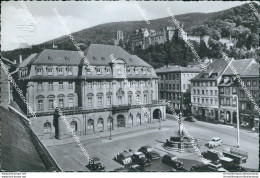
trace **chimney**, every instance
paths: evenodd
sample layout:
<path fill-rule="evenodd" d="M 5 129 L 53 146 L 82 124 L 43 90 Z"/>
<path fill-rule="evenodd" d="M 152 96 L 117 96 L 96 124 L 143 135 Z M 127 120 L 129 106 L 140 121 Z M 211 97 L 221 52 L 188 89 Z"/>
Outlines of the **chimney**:
<path fill-rule="evenodd" d="M 19 58 L 21 64 L 22 62 L 22 55 L 19 55 Z"/>

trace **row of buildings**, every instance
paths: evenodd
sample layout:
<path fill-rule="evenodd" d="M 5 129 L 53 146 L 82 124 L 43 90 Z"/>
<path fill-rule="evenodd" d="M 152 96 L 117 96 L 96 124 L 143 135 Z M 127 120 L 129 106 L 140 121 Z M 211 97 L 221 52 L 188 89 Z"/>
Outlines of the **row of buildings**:
<path fill-rule="evenodd" d="M 13 76 L 36 115 L 36 117 L 32 117 L 32 115 L 15 89 L 14 92 L 14 100 L 27 115 L 31 121 L 31 126 L 35 133 L 42 139 L 56 138 L 60 139 L 72 136 L 55 108 L 54 101 L 56 103 L 77 135 L 82 135 L 91 134 L 107 130 L 118 129 L 156 122 L 166 119 L 165 102 L 158 99 L 158 83 L 159 79 L 155 72 L 154 68 L 138 57 L 128 53 L 120 47 L 107 45 L 91 44 L 84 53 L 87 59 L 94 70 L 91 70 L 77 51 L 73 51 L 46 49 L 37 54 L 33 54 L 18 64 L 18 67 Z M 118 70 L 117 65 L 123 70 L 127 80 L 126 82 L 122 72 Z M 116 63 L 112 62 L 111 53 L 115 57 Z M 142 105 L 141 106 L 136 97 L 140 99 Z M 126 84 L 128 80 L 130 87 Z"/>
<path fill-rule="evenodd" d="M 61 139 L 71 136 L 55 107 L 54 102 L 58 105 L 73 129 L 79 135 L 85 135 L 112 129 L 118 129 L 156 122 L 166 119 L 166 109 L 165 100 L 170 101 L 175 109 L 186 115 L 192 114 L 206 120 L 212 120 L 229 124 L 236 124 L 237 113 L 236 99 L 238 99 L 239 106 L 239 113 L 241 121 L 249 123 L 250 127 L 258 127 L 258 112 L 244 91 L 230 67 L 233 66 L 251 93 L 256 103 L 259 103 L 259 65 L 255 59 L 249 59 L 233 60 L 229 63 L 222 59 L 211 60 L 207 67 L 207 71 L 203 71 L 198 65 L 190 65 L 186 67 L 172 66 L 155 69 L 137 56 L 128 53 L 120 47 L 107 45 L 91 44 L 84 53 L 90 64 L 95 68 L 92 72 L 77 51 L 46 49 L 37 54 L 33 54 L 16 64 L 6 59 L 1 58 L 5 65 L 12 71 L 12 75 L 32 109 L 36 113 L 36 117 L 32 116 L 25 104 L 16 90 L 11 87 L 5 72 L 1 69 L 1 86 L 0 105 L 6 107 L 13 99 L 30 119 L 32 128 L 41 139 L 57 138 Z M 116 65 L 123 69 L 130 86 L 128 86 L 123 74 Z M 111 53 L 116 59 L 116 63 L 112 62 Z M 143 105 L 138 102 L 135 96 L 139 98 Z"/>
<path fill-rule="evenodd" d="M 159 82 L 159 99 L 165 99 L 171 102 L 176 109 L 182 110 L 184 114 L 186 110 L 190 108 L 191 111 L 186 112 L 206 120 L 213 120 L 229 124 L 236 124 L 237 120 L 237 108 L 236 104 L 238 99 L 239 114 L 241 122 L 248 123 L 249 127 L 258 127 L 259 119 L 259 113 L 256 109 L 239 82 L 237 77 L 231 67 L 235 68 L 239 78 L 242 80 L 254 99 L 258 106 L 259 104 L 259 65 L 255 59 L 246 59 L 236 60 L 232 59 L 230 63 L 229 63 L 223 59 L 217 59 L 209 64 L 206 71 L 202 71 L 201 69 L 192 67 L 184 67 L 174 66 L 161 68 L 156 70 L 157 75 L 162 79 Z M 190 96 L 190 97 L 187 101 L 185 97 Z"/>

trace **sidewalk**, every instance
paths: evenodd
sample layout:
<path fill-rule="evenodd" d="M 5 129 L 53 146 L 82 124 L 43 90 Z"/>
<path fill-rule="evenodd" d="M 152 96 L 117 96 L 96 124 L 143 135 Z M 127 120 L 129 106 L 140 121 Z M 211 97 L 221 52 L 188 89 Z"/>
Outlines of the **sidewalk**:
<path fill-rule="evenodd" d="M 149 124 L 132 127 L 127 128 L 123 128 L 112 130 L 111 135 L 113 138 L 121 136 L 125 134 L 129 134 L 131 133 L 149 131 L 147 130 L 159 128 L 159 123 L 149 123 Z M 51 139 L 41 140 L 44 146 L 48 147 L 51 146 L 63 145 L 65 144 L 76 143 L 76 140 L 72 137 L 70 138 L 66 138 L 61 140 L 55 139 Z M 105 131 L 96 133 L 90 135 L 86 135 L 78 136 L 80 138 L 80 142 L 81 141 L 93 140 L 103 138 L 108 139 L 110 136 L 110 131 L 108 130 Z M 174 123 L 176 121 L 171 120 L 161 121 L 161 127 Z"/>

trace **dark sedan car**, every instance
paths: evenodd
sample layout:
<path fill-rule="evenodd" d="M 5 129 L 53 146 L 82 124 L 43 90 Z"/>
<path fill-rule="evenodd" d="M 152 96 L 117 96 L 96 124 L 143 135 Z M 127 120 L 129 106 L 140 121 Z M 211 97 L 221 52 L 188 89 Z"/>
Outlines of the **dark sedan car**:
<path fill-rule="evenodd" d="M 151 160 L 159 159 L 160 158 L 160 154 L 158 152 L 154 151 L 152 147 L 150 146 L 145 146 L 141 147 L 138 151 L 143 153 L 144 155 L 145 153 L 146 158 L 147 158 Z"/>
<path fill-rule="evenodd" d="M 184 164 L 179 160 L 178 160 L 176 156 L 172 154 L 166 154 L 162 159 L 162 161 L 163 163 L 168 165 L 174 168 L 175 169 L 183 169 Z"/>
<path fill-rule="evenodd" d="M 145 171 L 144 168 L 139 165 L 135 164 L 136 165 L 132 165 L 129 169 L 129 172 L 141 172 Z"/>
<path fill-rule="evenodd" d="M 92 171 L 103 172 L 105 171 L 105 167 L 101 165 L 100 159 L 96 157 L 93 157 L 89 163 L 89 164 L 85 166 Z"/>
<path fill-rule="evenodd" d="M 132 161 L 137 164 L 143 167 L 151 165 L 151 161 L 145 157 L 145 155 L 141 152 L 137 152 L 133 154 L 132 157 Z"/>
<path fill-rule="evenodd" d="M 185 121 L 194 122 L 198 121 L 193 117 L 186 117 L 184 120 Z"/>

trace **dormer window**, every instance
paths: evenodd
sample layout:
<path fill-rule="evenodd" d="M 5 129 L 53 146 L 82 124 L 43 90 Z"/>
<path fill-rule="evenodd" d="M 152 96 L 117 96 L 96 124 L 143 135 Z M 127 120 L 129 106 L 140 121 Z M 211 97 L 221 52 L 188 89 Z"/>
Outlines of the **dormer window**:
<path fill-rule="evenodd" d="M 101 75 L 101 68 L 96 68 L 96 73 L 99 75 Z"/>
<path fill-rule="evenodd" d="M 142 70 L 143 74 L 146 74 L 146 68 L 143 68 Z"/>
<path fill-rule="evenodd" d="M 65 61 L 70 61 L 70 58 L 69 57 L 65 57 Z"/>
<path fill-rule="evenodd" d="M 36 68 L 36 75 L 42 75 L 42 69 L 43 68 L 40 67 Z"/>
<path fill-rule="evenodd" d="M 136 67 L 135 70 L 135 74 L 139 74 L 139 71 Z"/>
<path fill-rule="evenodd" d="M 53 70 L 50 66 L 48 69 L 47 67 L 47 74 L 49 75 L 53 75 Z"/>
<path fill-rule="evenodd" d="M 58 66 L 57 71 L 58 75 L 63 75 L 63 68 L 59 67 Z"/>
<path fill-rule="evenodd" d="M 106 73 L 108 76 L 111 72 L 110 68 L 106 68 Z"/>
<path fill-rule="evenodd" d="M 87 67 L 86 66 L 87 75 L 91 75 L 91 69 Z"/>
<path fill-rule="evenodd" d="M 68 67 L 67 69 L 67 73 L 68 75 L 72 75 L 72 67 Z"/>
<path fill-rule="evenodd" d="M 48 56 L 48 59 L 49 61 L 53 61 L 53 58 L 50 56 Z"/>
<path fill-rule="evenodd" d="M 131 75 L 131 69 L 129 67 L 127 70 L 127 74 Z"/>

